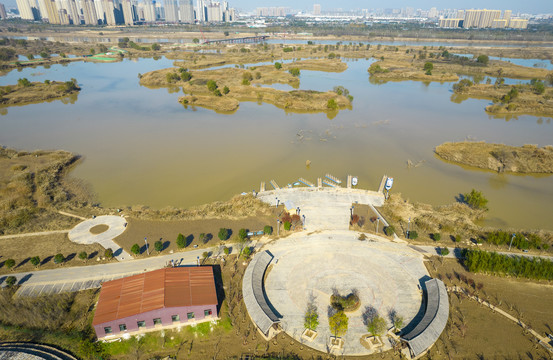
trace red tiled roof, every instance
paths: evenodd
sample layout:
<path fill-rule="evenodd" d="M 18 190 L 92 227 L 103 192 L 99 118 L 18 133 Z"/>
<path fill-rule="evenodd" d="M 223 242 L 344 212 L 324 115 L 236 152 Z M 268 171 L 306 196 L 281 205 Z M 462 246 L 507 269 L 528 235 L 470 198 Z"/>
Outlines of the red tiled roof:
<path fill-rule="evenodd" d="M 93 322 L 95 325 L 167 307 L 176 307 L 218 304 L 212 267 L 178 267 L 176 268 L 166 268 L 103 283 L 100 294 Z"/>

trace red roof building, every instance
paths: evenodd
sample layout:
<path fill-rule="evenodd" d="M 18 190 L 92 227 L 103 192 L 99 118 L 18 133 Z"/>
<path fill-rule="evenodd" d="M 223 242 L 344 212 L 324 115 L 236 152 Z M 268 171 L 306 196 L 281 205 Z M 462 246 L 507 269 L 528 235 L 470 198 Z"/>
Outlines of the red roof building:
<path fill-rule="evenodd" d="M 217 319 L 217 297 L 212 267 L 176 267 L 166 268 L 103 283 L 94 317 L 93 324 L 98 339 L 109 339 L 138 333 L 182 326 Z"/>

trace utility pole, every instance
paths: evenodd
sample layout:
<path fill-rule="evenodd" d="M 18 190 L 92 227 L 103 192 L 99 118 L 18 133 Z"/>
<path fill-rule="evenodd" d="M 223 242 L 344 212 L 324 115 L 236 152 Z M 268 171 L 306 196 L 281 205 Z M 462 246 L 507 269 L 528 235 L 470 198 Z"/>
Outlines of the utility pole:
<path fill-rule="evenodd" d="M 144 240 L 145 240 L 146 248 L 148 256 L 149 256 L 149 249 L 147 241 L 147 237 L 145 237 Z"/>
<path fill-rule="evenodd" d="M 407 239 L 409 239 L 410 228 L 410 224 L 411 218 L 410 216 L 408 220 L 407 235 Z"/>
<path fill-rule="evenodd" d="M 376 233 L 378 234 L 379 223 L 380 217 L 377 218 Z"/>
<path fill-rule="evenodd" d="M 511 250 L 511 246 L 514 239 L 516 235 L 514 232 L 512 235 L 511 241 L 509 247 L 509 251 Z"/>

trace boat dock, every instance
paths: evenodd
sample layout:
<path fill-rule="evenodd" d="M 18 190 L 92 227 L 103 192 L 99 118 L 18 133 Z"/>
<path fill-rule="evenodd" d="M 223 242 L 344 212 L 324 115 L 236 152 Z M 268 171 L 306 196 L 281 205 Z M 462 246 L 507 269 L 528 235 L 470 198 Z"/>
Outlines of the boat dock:
<path fill-rule="evenodd" d="M 339 185 L 340 183 L 341 185 L 342 181 L 336 177 L 329 174 L 326 174 L 325 177 L 330 180 Z"/>
<path fill-rule="evenodd" d="M 280 188 L 276 182 L 274 181 L 276 180 L 271 180 L 270 182 L 274 189 L 276 190 L 280 189 Z"/>
<path fill-rule="evenodd" d="M 298 180 L 301 184 L 302 183 L 310 187 L 315 187 L 315 185 L 307 180 L 303 178 L 301 178 Z"/>
<path fill-rule="evenodd" d="M 378 191 L 378 193 L 383 193 L 385 184 L 388 177 L 386 176 L 388 175 L 383 175 L 383 177 L 380 184 Z"/>

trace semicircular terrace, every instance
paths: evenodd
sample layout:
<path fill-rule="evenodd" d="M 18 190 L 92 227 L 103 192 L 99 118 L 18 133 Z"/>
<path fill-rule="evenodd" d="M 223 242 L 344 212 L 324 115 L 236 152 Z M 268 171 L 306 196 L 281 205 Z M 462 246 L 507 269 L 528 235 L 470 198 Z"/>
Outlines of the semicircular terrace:
<path fill-rule="evenodd" d="M 248 266 L 244 274 L 242 287 L 243 297 L 248 313 L 254 323 L 262 334 L 269 339 L 277 332 L 277 325 L 280 321 L 280 317 L 273 310 L 269 303 L 264 290 L 264 277 L 267 267 L 274 257 L 267 251 L 263 251 L 255 256 Z"/>

